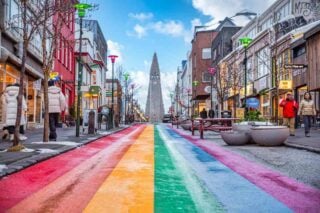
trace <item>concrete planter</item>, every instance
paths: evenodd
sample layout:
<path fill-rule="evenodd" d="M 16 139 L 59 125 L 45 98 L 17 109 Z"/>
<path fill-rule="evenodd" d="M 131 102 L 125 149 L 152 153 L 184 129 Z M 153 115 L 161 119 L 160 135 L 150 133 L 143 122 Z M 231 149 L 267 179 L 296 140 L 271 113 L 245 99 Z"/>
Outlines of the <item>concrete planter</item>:
<path fill-rule="evenodd" d="M 225 143 L 227 143 L 229 145 L 244 145 L 248 143 L 250 139 L 250 135 L 247 132 L 243 131 L 222 131 L 221 134 L 221 136 Z"/>
<path fill-rule="evenodd" d="M 251 129 L 252 127 L 261 126 L 273 126 L 273 124 L 269 122 L 251 121 L 247 122 L 247 121 L 239 123 L 233 125 L 232 127 L 234 131 L 245 132 L 248 134 L 249 138 L 249 144 L 250 142 L 252 144 L 256 142 L 252 139 L 251 134 Z"/>
<path fill-rule="evenodd" d="M 256 127 L 252 127 L 251 130 L 251 136 L 252 138 L 257 144 L 265 146 L 278 146 L 283 144 L 289 136 L 289 130 L 287 127 L 283 126 L 258 126 Z"/>

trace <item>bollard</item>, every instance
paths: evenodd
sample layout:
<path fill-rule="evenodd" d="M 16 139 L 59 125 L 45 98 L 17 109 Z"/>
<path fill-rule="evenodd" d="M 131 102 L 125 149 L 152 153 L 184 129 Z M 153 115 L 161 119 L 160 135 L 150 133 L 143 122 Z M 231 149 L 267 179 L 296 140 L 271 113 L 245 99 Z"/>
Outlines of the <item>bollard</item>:
<path fill-rule="evenodd" d="M 95 132 L 95 113 L 94 111 L 90 111 L 89 114 L 88 130 L 88 134 L 94 134 Z"/>

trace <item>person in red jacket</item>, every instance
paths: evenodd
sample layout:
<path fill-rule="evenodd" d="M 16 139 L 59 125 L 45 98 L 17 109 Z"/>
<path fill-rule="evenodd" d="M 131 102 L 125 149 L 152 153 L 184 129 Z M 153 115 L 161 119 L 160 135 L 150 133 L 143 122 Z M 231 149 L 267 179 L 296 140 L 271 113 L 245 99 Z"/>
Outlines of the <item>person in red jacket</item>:
<path fill-rule="evenodd" d="M 280 101 L 280 107 L 283 107 L 283 125 L 289 126 L 290 130 L 290 136 L 295 136 L 295 119 L 296 113 L 299 107 L 297 102 L 294 99 L 292 94 L 291 93 L 287 93 L 287 98 Z"/>

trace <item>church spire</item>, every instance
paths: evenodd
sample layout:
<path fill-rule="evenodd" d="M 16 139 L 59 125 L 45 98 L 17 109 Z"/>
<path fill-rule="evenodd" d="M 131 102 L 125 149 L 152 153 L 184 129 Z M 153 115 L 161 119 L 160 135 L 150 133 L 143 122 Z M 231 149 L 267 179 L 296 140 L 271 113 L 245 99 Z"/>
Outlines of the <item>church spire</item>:
<path fill-rule="evenodd" d="M 164 112 L 163 101 L 162 97 L 161 84 L 160 71 L 158 62 L 157 55 L 158 54 L 154 53 L 150 70 L 150 74 L 149 79 L 150 79 L 149 84 L 148 94 L 146 106 L 146 114 L 149 118 L 150 123 L 151 122 L 161 122 Z"/>

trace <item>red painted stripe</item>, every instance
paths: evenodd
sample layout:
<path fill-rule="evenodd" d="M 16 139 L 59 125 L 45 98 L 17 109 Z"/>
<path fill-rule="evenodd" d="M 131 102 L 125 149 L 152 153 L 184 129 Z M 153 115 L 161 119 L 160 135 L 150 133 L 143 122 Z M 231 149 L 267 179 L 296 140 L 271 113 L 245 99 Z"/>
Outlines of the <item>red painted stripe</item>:
<path fill-rule="evenodd" d="M 47 212 L 54 209 L 55 212 L 82 212 L 100 186 L 111 173 L 126 152 L 140 135 L 144 128 L 141 128 L 128 137 L 125 137 L 105 148 L 97 154 L 81 163 L 70 171 L 66 173 L 20 202 L 12 208 L 11 207 L 10 212 L 27 212 Z"/>
<path fill-rule="evenodd" d="M 78 165 L 85 160 L 93 156 L 104 148 L 109 146 L 112 143 L 136 129 L 142 126 L 135 126 L 119 132 L 109 136 L 104 137 L 94 142 L 47 160 L 34 165 L 0 180 L 0 210 L 9 209 L 17 203 L 34 193 L 59 177 L 65 173 L 69 171 Z"/>
<path fill-rule="evenodd" d="M 250 161 L 234 152 L 228 151 L 213 143 L 205 140 L 200 140 L 193 136 L 189 135 L 178 129 L 173 130 L 199 147 L 230 168 L 274 197 L 292 209 L 297 212 L 315 212 L 320 210 L 320 190 L 313 188 L 274 171 L 257 164 L 257 163 Z"/>

